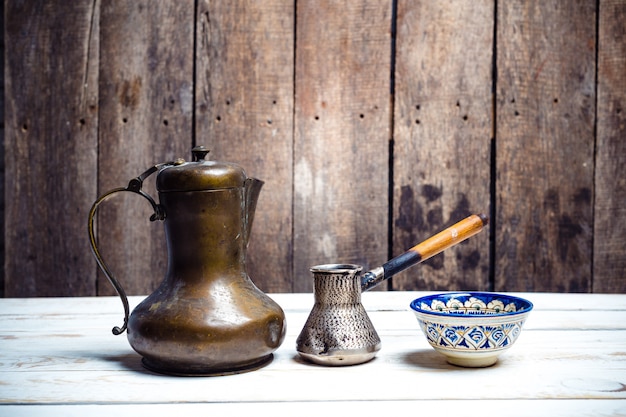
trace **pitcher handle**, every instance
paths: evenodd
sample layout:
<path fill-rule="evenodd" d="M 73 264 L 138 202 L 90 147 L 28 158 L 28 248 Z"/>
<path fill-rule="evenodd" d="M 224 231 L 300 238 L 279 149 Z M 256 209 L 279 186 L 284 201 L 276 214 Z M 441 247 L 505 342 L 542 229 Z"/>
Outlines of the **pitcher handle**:
<path fill-rule="evenodd" d="M 162 205 L 155 203 L 153 198 L 142 190 L 143 180 L 164 166 L 174 164 L 174 162 L 168 162 L 153 166 L 137 177 L 131 180 L 127 187 L 116 188 L 109 191 L 98 198 L 93 204 L 89 213 L 88 224 L 89 236 L 92 252 L 100 268 L 109 281 L 113 286 L 121 299 L 124 309 L 125 316 L 124 323 L 121 327 L 116 326 L 112 328 L 113 335 L 118 335 L 124 332 L 127 328 L 128 321 L 130 312 L 128 298 L 123 288 L 107 267 L 97 247 L 96 239 L 94 231 L 94 218 L 99 205 L 117 193 L 122 192 L 132 192 L 140 195 L 149 201 L 154 211 L 149 221 L 164 220 L 166 215 Z"/>

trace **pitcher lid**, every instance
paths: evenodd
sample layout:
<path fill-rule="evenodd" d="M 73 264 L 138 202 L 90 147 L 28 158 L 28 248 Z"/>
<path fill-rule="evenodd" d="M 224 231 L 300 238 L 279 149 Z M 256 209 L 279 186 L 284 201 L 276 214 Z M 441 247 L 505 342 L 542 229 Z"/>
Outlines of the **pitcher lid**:
<path fill-rule="evenodd" d="M 247 176 L 243 168 L 237 164 L 234 163 L 204 160 L 209 150 L 203 146 L 197 146 L 192 149 L 193 162 L 186 162 L 182 159 L 175 162 L 175 164 L 163 168 L 159 173 L 156 180 L 156 187 L 159 192 L 186 191 L 196 191 L 235 188 L 243 187 Z"/>

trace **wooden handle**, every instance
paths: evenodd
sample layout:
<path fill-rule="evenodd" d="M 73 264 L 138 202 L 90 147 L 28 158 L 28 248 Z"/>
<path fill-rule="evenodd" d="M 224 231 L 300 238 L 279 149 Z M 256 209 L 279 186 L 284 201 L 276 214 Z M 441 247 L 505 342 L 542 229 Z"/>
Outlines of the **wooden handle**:
<path fill-rule="evenodd" d="M 392 276 L 412 266 L 422 262 L 452 246 L 465 240 L 481 231 L 489 222 L 488 216 L 481 214 L 475 214 L 466 218 L 422 242 L 416 245 L 404 253 L 388 261 L 380 267 L 374 269 L 363 275 L 361 279 L 362 291 L 367 291 Z"/>
<path fill-rule="evenodd" d="M 420 257 L 420 261 L 424 261 L 433 256 L 438 254 L 448 248 L 480 232 L 484 226 L 488 224 L 489 220 L 488 217 L 482 214 L 478 215 L 475 214 L 468 217 L 409 249 L 409 251 L 417 253 Z"/>

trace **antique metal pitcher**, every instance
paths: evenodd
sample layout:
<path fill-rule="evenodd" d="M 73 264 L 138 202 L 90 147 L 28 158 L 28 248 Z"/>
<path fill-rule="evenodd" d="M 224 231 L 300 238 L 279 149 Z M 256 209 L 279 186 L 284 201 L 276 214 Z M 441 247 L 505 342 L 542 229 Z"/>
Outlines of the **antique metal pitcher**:
<path fill-rule="evenodd" d="M 263 182 L 246 176 L 245 171 L 236 164 L 204 160 L 208 151 L 203 146 L 192 149 L 193 162 L 181 160 L 155 165 L 129 183 L 127 187 L 114 189 L 104 194 L 93 204 L 89 216 L 89 234 L 92 250 L 99 266 L 119 294 L 125 309 L 124 325 L 113 329 L 113 334 L 120 334 L 127 329 L 129 344 L 143 357 L 142 362 L 146 368 L 162 373 L 180 375 L 220 375 L 244 372 L 262 367 L 272 359 L 272 354 L 284 340 L 286 325 L 284 313 L 280 306 L 255 286 L 246 272 L 246 252 L 257 201 Z M 158 289 L 139 304 L 130 315 L 127 297 L 122 287 L 107 268 L 97 248 L 94 230 L 94 219 L 98 205 L 120 191 L 135 192 L 149 201 L 155 211 L 150 220 L 163 220 L 168 252 L 168 269 Z M 158 171 L 156 183 L 159 196 L 158 204 L 140 188 L 146 177 Z"/>

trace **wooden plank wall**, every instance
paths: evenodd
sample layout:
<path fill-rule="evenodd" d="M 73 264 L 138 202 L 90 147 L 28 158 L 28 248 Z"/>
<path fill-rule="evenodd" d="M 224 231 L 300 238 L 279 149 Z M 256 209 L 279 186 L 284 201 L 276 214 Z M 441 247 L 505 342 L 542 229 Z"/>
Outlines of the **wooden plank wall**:
<path fill-rule="evenodd" d="M 595 180 L 594 232 L 593 292 L 623 292 L 626 279 L 626 258 L 624 251 L 626 244 L 626 236 L 624 232 L 624 219 L 626 219 L 626 177 L 625 172 L 626 158 L 626 5 L 624 1 L 615 0 L 602 2 L 599 12 L 597 75 L 597 93 Z"/>
<path fill-rule="evenodd" d="M 537 3 L 499 2 L 497 19 L 498 23 L 496 113 L 496 247 L 507 248 L 496 252 L 496 286 L 500 288 L 514 287 L 522 289 L 586 292 L 592 290 L 593 240 L 594 137 L 596 97 L 596 27 L 592 22 L 596 20 L 596 2 L 576 1 L 565 3 L 556 0 Z"/>
<path fill-rule="evenodd" d="M 0 172 L 0 230 L 4 232 L 5 228 L 5 220 L 4 215 L 5 211 L 4 196 L 5 186 L 4 188 L 5 179 L 4 175 L 5 169 L 4 159 L 5 151 L 4 141 L 5 133 L 5 99 L 4 76 L 5 62 L 3 58 L 0 61 L 0 145 Z M 0 25 L 2 25 L 2 30 L 0 30 L 0 56 L 5 57 L 4 26 L 4 2 L 2 2 L 2 7 L 0 7 Z M 0 268 L 0 297 L 4 297 L 5 288 L 4 287 L 5 277 L 4 268 Z M 5 256 L 5 244 L 4 233 L 0 234 L 0 259 L 4 260 Z"/>
<path fill-rule="evenodd" d="M 396 72 L 394 126 L 394 149 L 393 236 L 394 252 L 410 247 L 418 241 L 475 212 L 490 213 L 491 144 L 493 139 L 492 82 L 494 27 L 494 2 L 483 0 L 443 6 L 438 2 L 398 1 L 396 48 Z M 430 288 L 435 290 L 458 289 L 490 289 L 489 233 L 484 233 L 427 262 L 426 266 L 407 271 L 394 279 L 394 286 L 401 289 Z"/>
<path fill-rule="evenodd" d="M 5 2 L 5 271 L 5 296 L 94 294 L 96 286 L 93 262 L 86 254 L 84 218 L 97 191 L 98 169 L 99 98 L 98 73 L 99 65 L 97 48 L 99 44 L 97 10 L 91 2 L 11 2 Z"/>
<path fill-rule="evenodd" d="M 353 262 L 372 268 L 473 212 L 486 212 L 492 221 L 487 231 L 390 280 L 379 289 L 611 292 L 626 292 L 626 46 L 626 2 L 622 0 L 530 1 L 467 0 L 447 2 L 397 0 L 245 1 L 49 0 L 40 2 L 6 1 L 4 11 L 4 137 L 4 296 L 77 296 L 114 294 L 90 254 L 86 228 L 87 214 L 93 201 L 106 190 L 123 185 L 154 163 L 188 156 L 192 145 L 203 144 L 211 149 L 211 158 L 241 163 L 250 175 L 266 181 L 257 208 L 248 257 L 250 275 L 260 288 L 269 292 L 311 292 L 310 265 L 333 262 Z M 167 263 L 162 224 L 149 222 L 150 205 L 131 194 L 103 204 L 98 217 L 98 237 L 103 256 L 130 294 L 146 294 L 161 281 Z M 156 195 L 150 179 L 145 190 Z"/>

